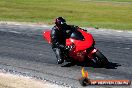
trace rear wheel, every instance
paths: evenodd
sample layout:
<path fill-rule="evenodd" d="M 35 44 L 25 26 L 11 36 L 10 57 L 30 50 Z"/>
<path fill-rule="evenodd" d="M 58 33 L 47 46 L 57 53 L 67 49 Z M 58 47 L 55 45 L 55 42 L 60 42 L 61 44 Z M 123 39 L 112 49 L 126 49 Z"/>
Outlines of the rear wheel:
<path fill-rule="evenodd" d="M 100 66 L 104 66 L 108 65 L 109 62 L 107 58 L 106 58 L 98 49 L 96 53 L 95 51 L 95 56 L 96 64 Z"/>

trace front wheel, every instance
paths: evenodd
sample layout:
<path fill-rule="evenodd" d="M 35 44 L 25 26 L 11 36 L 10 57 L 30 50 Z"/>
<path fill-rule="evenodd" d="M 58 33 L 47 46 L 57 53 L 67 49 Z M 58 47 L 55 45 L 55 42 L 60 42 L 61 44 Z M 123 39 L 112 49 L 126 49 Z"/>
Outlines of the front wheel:
<path fill-rule="evenodd" d="M 107 58 L 98 50 L 97 49 L 97 53 L 96 51 L 94 55 L 95 55 L 96 64 L 100 66 L 104 66 L 108 65 L 109 62 Z"/>

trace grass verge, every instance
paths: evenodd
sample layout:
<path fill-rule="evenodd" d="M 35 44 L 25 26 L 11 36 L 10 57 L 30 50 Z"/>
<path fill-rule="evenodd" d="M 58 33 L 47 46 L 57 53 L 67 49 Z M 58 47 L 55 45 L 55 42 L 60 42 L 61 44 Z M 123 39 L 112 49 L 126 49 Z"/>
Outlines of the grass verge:
<path fill-rule="evenodd" d="M 132 0 L 107 0 L 107 1 L 108 2 L 98 2 L 99 0 L 4 0 L 0 0 L 0 20 L 3 21 L 11 21 L 30 22 L 43 22 L 47 24 L 51 24 L 52 21 L 53 23 L 53 19 L 59 16 L 64 16 L 69 24 L 73 24 L 81 26 L 89 26 L 103 28 L 117 29 L 126 30 L 132 30 Z M 113 1 L 124 2 L 130 2 L 128 3 L 116 3 Z M 101 0 L 99 1 L 106 1 L 106 0 Z"/>

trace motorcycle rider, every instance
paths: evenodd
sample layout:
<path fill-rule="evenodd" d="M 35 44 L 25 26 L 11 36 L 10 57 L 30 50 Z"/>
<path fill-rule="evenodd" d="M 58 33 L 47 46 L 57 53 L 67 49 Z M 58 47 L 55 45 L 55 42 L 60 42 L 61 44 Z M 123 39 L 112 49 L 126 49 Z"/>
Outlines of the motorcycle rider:
<path fill-rule="evenodd" d="M 66 49 L 66 38 L 68 38 L 70 34 L 71 33 L 73 33 L 71 32 L 79 27 L 72 25 L 68 25 L 66 24 L 66 20 L 62 17 L 57 17 L 55 20 L 55 25 L 52 29 L 51 33 L 50 37 L 51 35 L 51 45 L 54 52 L 57 58 L 57 62 L 58 64 L 62 64 L 64 61 L 64 53 L 63 53 Z"/>

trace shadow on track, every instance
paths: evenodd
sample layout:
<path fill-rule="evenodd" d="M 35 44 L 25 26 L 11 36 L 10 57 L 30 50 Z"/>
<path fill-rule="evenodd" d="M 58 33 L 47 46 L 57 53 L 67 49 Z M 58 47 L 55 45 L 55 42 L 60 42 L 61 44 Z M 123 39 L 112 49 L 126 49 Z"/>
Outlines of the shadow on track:
<path fill-rule="evenodd" d="M 100 68 L 113 69 L 117 69 L 118 66 L 122 66 L 118 63 L 109 62 L 106 66 L 98 66 L 95 64 L 91 63 L 87 64 L 89 63 L 80 63 L 74 62 L 70 62 L 68 63 L 67 63 L 61 66 L 62 67 L 69 67 L 77 65 L 78 66 L 87 67 Z"/>

